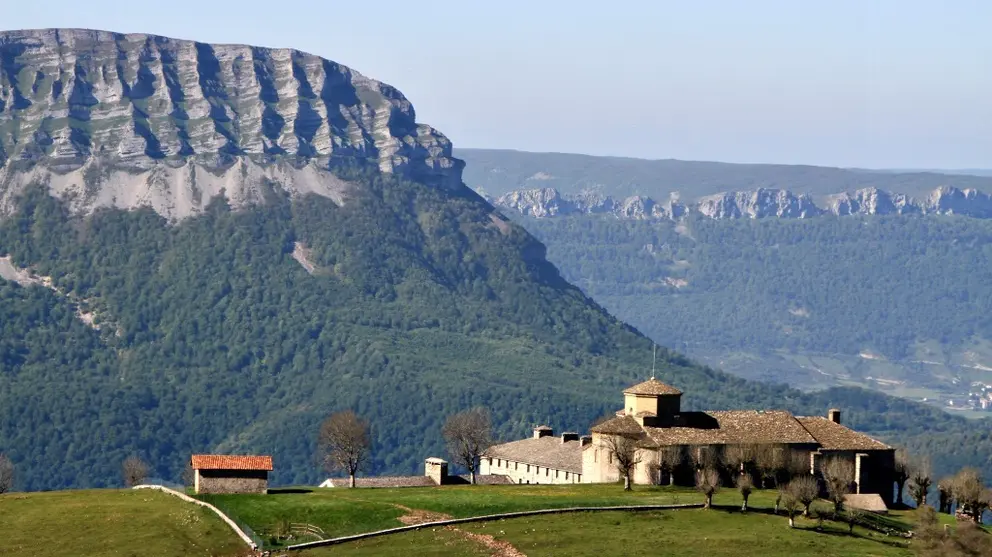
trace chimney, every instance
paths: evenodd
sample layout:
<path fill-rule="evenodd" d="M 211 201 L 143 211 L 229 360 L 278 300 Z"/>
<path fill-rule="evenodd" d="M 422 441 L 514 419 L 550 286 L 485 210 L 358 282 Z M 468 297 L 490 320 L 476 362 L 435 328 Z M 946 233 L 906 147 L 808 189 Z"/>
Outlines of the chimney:
<path fill-rule="evenodd" d="M 592 437 L 590 436 L 584 436 L 580 437 L 580 447 L 584 447 L 591 444 L 592 442 Z"/>
<path fill-rule="evenodd" d="M 448 463 L 442 459 L 435 457 L 430 457 L 425 460 L 425 475 L 429 477 L 439 486 L 445 484 L 448 474 Z"/>
<path fill-rule="evenodd" d="M 533 433 L 533 438 L 537 439 L 539 438 L 553 436 L 553 430 L 551 427 L 544 425 L 534 428 Z"/>
<path fill-rule="evenodd" d="M 579 437 L 578 433 L 572 432 L 565 432 L 561 434 L 561 441 L 563 444 L 572 441 L 579 441 Z"/>
<path fill-rule="evenodd" d="M 834 408 L 829 410 L 827 416 L 830 421 L 840 425 L 841 422 L 841 410 Z"/>

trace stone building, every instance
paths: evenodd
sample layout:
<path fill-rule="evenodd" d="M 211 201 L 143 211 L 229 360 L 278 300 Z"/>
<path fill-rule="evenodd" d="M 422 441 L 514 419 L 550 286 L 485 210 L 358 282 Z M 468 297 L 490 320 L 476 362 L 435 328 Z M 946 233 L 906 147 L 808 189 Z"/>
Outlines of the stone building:
<path fill-rule="evenodd" d="M 196 494 L 204 493 L 211 494 L 252 493 L 267 493 L 268 473 L 273 470 L 272 456 L 199 455 L 192 455 L 191 464 L 194 474 L 194 490 Z"/>
<path fill-rule="evenodd" d="M 581 437 L 576 433 L 567 432 L 555 437 L 552 427 L 540 426 L 533 430 L 533 434 L 531 438 L 494 446 L 488 450 L 481 460 L 480 470 L 484 474 L 500 474 L 508 476 L 515 484 L 558 484 L 581 483 L 583 476 L 582 449 L 592 441 L 589 437 Z"/>
<path fill-rule="evenodd" d="M 470 477 L 466 475 L 449 475 L 448 470 L 448 461 L 435 457 L 430 457 L 425 460 L 425 471 L 423 475 L 417 476 L 387 476 L 357 477 L 355 486 L 359 488 L 380 487 L 430 487 L 450 485 L 464 485 L 470 483 Z M 476 475 L 476 483 L 480 485 L 503 485 L 515 483 L 508 477 L 499 473 L 489 474 L 482 472 Z M 328 488 L 350 487 L 349 478 L 329 478 L 320 484 L 319 487 Z"/>
<path fill-rule="evenodd" d="M 832 408 L 826 417 L 797 417 L 788 412 L 776 410 L 714 411 L 681 411 L 681 391 L 653 378 L 624 390 L 624 409 L 617 412 L 615 417 L 592 427 L 592 443 L 582 451 L 583 482 L 618 482 L 619 475 L 606 442 L 608 437 L 619 435 L 637 440 L 640 459 L 634 474 L 634 483 L 644 484 L 659 483 L 663 480 L 658 466 L 660 451 L 674 447 L 695 460 L 718 459 L 732 446 L 765 447 L 797 454 L 808 464 L 810 473 L 819 475 L 821 463 L 833 458 L 847 459 L 853 466 L 852 489 L 855 494 L 877 493 L 887 505 L 893 504 L 893 480 L 894 448 L 842 425 L 840 411 Z M 675 475 L 675 483 L 692 484 L 692 466 L 684 466 Z"/>

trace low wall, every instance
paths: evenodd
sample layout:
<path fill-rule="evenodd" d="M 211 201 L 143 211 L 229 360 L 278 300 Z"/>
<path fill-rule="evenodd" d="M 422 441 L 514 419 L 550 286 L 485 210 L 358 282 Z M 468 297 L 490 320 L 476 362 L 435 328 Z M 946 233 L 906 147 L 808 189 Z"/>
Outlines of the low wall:
<path fill-rule="evenodd" d="M 211 504 L 198 500 L 187 495 L 163 486 L 153 485 L 137 485 L 132 489 L 153 489 L 161 491 L 179 498 L 184 501 L 208 508 L 223 520 L 252 550 L 257 550 L 258 548 L 253 540 L 231 519 L 217 508 Z"/>
<path fill-rule="evenodd" d="M 333 545 L 375 537 L 417 530 L 423 528 L 524 517 L 537 515 L 582 512 L 620 511 L 646 511 L 703 508 L 703 503 L 693 504 L 617 506 L 605 507 L 575 507 L 514 512 L 436 521 L 353 535 L 287 546 L 286 550 L 301 550 L 318 547 Z"/>

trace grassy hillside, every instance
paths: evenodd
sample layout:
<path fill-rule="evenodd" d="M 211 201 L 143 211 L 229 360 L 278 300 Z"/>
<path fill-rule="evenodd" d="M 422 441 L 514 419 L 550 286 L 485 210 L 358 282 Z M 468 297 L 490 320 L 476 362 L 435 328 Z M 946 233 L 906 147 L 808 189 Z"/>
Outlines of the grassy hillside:
<path fill-rule="evenodd" d="M 716 496 L 713 510 L 690 509 L 643 513 L 589 513 L 542 516 L 473 524 L 386 537 L 306 552 L 310 555 L 352 554 L 359 555 L 442 554 L 473 555 L 497 542 L 506 542 L 527 555 L 598 555 L 621 546 L 627 554 L 683 555 L 697 551 L 722 555 L 737 555 L 743 545 L 769 555 L 909 555 L 904 542 L 897 537 L 887 537 L 857 526 L 854 536 L 847 535 L 847 525 L 825 521 L 823 532 L 816 531 L 817 521 L 799 520 L 799 530 L 788 530 L 785 515 L 773 516 L 775 492 L 759 490 L 751 496 L 749 514 L 739 513 L 740 499 L 734 490 L 725 489 Z M 639 487 L 627 494 L 617 485 L 572 485 L 568 486 L 493 486 L 349 490 L 343 489 L 320 489 L 307 493 L 279 493 L 266 496 L 214 496 L 207 499 L 225 506 L 260 534 L 272 536 L 283 522 L 307 522 L 323 528 L 329 538 L 432 520 L 546 508 L 687 503 L 700 503 L 703 497 L 689 488 Z M 898 528 L 910 528 L 915 519 L 912 512 L 897 511 L 883 521 Z M 299 537 L 272 541 L 289 544 L 310 540 Z M 830 505 L 823 500 L 815 508 L 826 512 Z M 496 540 L 478 538 L 489 535 Z"/>
<path fill-rule="evenodd" d="M 149 490 L 95 490 L 34 493 L 8 493 L 0 496 L 0 555 L 33 555 L 51 557 L 91 557 L 114 556 L 168 557 L 173 556 L 230 556 L 242 554 L 246 546 L 216 515 L 204 508 L 184 502 L 172 496 Z"/>
<path fill-rule="evenodd" d="M 557 153 L 541 153 L 488 149 L 455 149 L 454 155 L 466 161 L 464 180 L 470 187 L 484 189 L 489 195 L 500 195 L 516 189 L 552 187 L 566 194 L 591 190 L 618 197 L 644 195 L 664 200 L 670 192 L 679 191 L 685 199 L 727 191 L 767 188 L 778 188 L 817 194 L 827 194 L 869 187 L 916 195 L 930 192 L 943 184 L 992 191 L 992 177 L 984 176 L 918 171 L 885 172 L 798 165 L 754 164 L 736 164 L 700 161 L 656 160 Z"/>

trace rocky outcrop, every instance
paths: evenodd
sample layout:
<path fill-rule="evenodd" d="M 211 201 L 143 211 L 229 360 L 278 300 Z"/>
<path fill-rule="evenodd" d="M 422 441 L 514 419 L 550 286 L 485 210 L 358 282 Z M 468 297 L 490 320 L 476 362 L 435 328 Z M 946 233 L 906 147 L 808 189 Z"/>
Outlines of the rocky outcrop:
<path fill-rule="evenodd" d="M 951 187 L 940 187 L 923 199 L 918 200 L 904 194 L 896 194 L 873 188 L 869 188 L 826 196 L 819 206 L 809 194 L 777 189 L 760 189 L 752 191 L 731 192 L 702 197 L 691 203 L 681 203 L 676 194 L 672 194 L 668 201 L 660 203 L 643 196 L 635 196 L 620 200 L 589 195 L 566 196 L 551 188 L 514 191 L 492 200 L 496 206 L 537 217 L 551 217 L 564 215 L 606 213 L 627 219 L 662 219 L 675 220 L 691 212 L 716 219 L 757 218 L 808 218 L 825 215 L 945 214 L 963 215 L 979 218 L 992 218 L 992 196 L 975 190 L 961 190 Z"/>
<path fill-rule="evenodd" d="M 413 106 L 399 91 L 329 60 L 295 50 L 233 45 L 213 45 L 144 34 L 118 34 L 100 31 L 56 29 L 0 32 L 0 209 L 9 208 L 12 196 L 27 183 L 42 182 L 59 194 L 72 194 L 78 211 L 105 205 L 128 207 L 145 204 L 173 219 L 196 213 L 221 192 L 236 204 L 255 201 L 275 184 L 291 191 L 339 196 L 344 185 L 328 174 L 336 166 L 369 167 L 443 188 L 461 188 L 462 162 L 452 157 L 449 140 L 431 127 L 416 122 Z"/>

